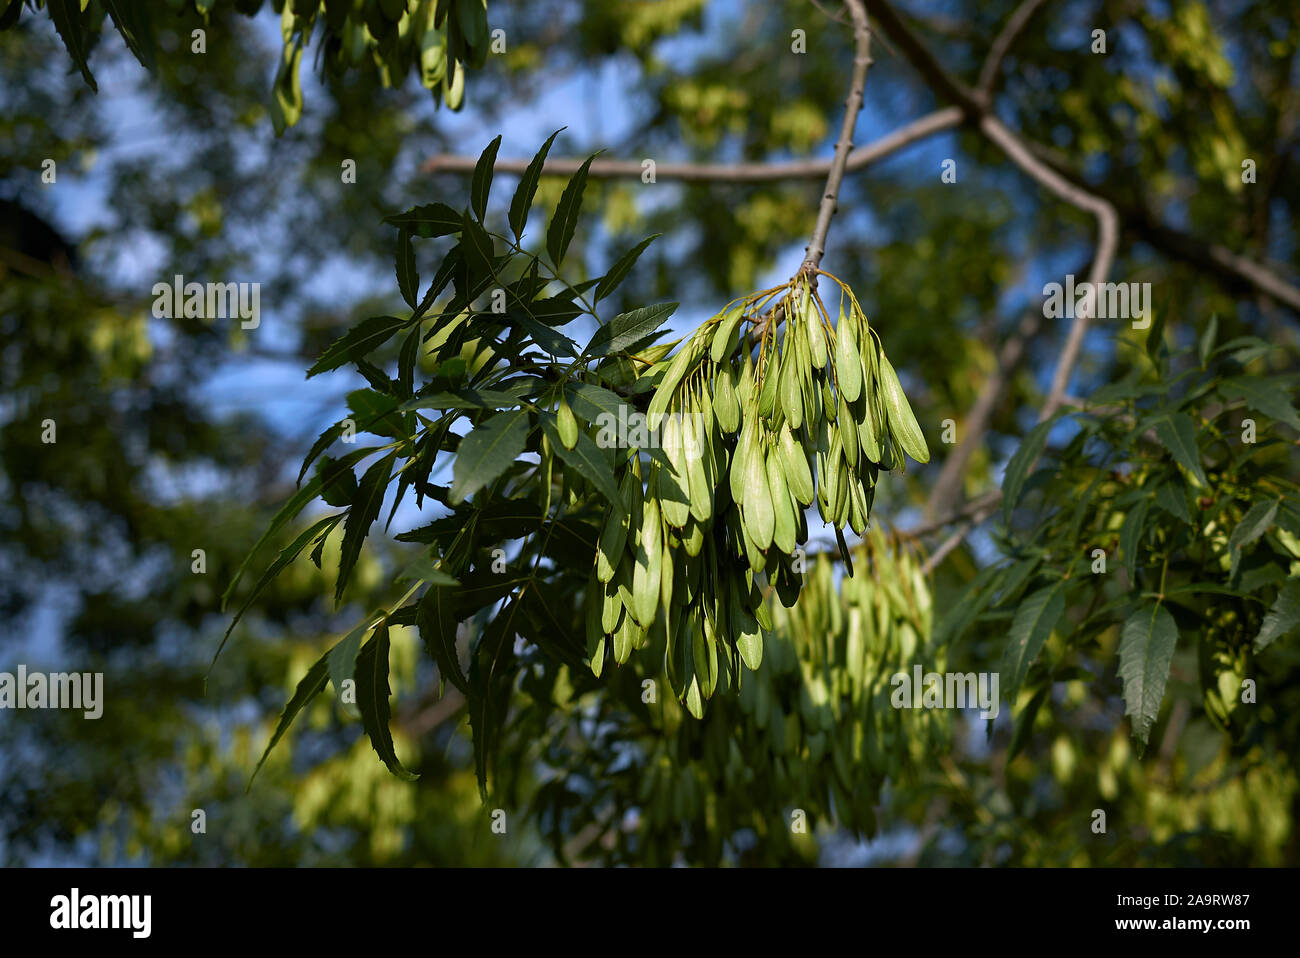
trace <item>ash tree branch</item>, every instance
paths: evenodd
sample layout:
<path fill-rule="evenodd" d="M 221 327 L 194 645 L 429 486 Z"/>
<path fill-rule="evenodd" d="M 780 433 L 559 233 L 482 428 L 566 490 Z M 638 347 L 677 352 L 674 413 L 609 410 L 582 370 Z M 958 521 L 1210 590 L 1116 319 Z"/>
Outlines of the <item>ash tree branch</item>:
<path fill-rule="evenodd" d="M 862 106 L 866 76 L 871 63 L 870 50 L 871 32 L 862 0 L 845 0 L 852 21 L 855 40 L 855 55 L 851 81 L 839 138 L 836 145 L 816 223 L 800 272 L 812 276 L 819 265 L 825 251 L 825 244 L 831 221 L 836 209 L 838 197 L 852 144 L 857 118 Z"/>
<path fill-rule="evenodd" d="M 814 180 L 826 179 L 835 160 L 811 159 L 776 163 L 699 164 L 695 163 L 655 163 L 655 179 L 686 182 L 712 182 L 733 184 L 764 183 L 805 179 Z M 961 124 L 964 116 L 959 108 L 947 107 L 925 115 L 874 141 L 850 152 L 845 163 L 845 172 L 860 171 L 914 143 Z M 596 159 L 591 164 L 587 175 L 594 179 L 636 179 L 643 175 L 642 161 Z M 473 173 L 478 157 L 446 154 L 430 158 L 420 167 L 423 173 Z M 575 158 L 548 158 L 543 165 L 543 176 L 571 176 L 585 161 Z M 500 158 L 493 166 L 497 173 L 520 175 L 531 161 L 525 158 Z"/>
<path fill-rule="evenodd" d="M 1034 16 L 1045 4 L 1046 0 L 1024 0 L 1011 15 L 995 40 L 982 66 L 976 89 L 979 94 L 987 100 L 992 96 L 1002 64 L 1011 48 L 1026 28 Z"/>

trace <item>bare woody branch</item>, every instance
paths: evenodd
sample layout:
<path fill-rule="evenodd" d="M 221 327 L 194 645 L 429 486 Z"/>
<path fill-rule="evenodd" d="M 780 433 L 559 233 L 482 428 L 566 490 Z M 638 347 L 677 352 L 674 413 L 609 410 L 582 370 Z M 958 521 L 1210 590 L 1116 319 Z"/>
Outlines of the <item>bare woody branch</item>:
<path fill-rule="evenodd" d="M 1002 64 L 1011 48 L 1037 12 L 1042 8 L 1047 0 L 1025 0 L 1011 15 L 992 45 L 982 67 L 977 84 L 977 92 L 987 100 L 992 96 Z"/>
<path fill-rule="evenodd" d="M 871 33 L 862 0 L 845 0 L 853 24 L 855 43 L 854 65 L 839 138 L 837 142 L 813 233 L 800 271 L 813 277 L 825 252 L 825 244 L 831 220 L 834 215 L 858 117 L 862 105 L 866 76 L 871 63 L 870 50 Z"/>
<path fill-rule="evenodd" d="M 805 179 L 814 180 L 826 179 L 831 171 L 833 160 L 812 159 L 779 163 L 696 164 L 692 163 L 656 163 L 655 179 L 687 182 L 762 183 Z M 884 136 L 849 153 L 845 163 L 845 172 L 855 172 L 866 168 L 914 143 L 961 124 L 964 115 L 959 108 L 947 107 L 923 116 Z M 596 159 L 589 168 L 589 177 L 597 179 L 625 179 L 642 177 L 643 171 L 642 161 L 610 160 Z M 420 167 L 424 173 L 473 173 L 478 157 L 462 155 L 442 155 L 430 158 Z M 582 165 L 583 160 L 572 158 L 547 158 L 542 174 L 552 176 L 571 176 Z M 497 160 L 494 168 L 499 173 L 522 174 L 532 160 L 524 158 L 503 158 Z"/>

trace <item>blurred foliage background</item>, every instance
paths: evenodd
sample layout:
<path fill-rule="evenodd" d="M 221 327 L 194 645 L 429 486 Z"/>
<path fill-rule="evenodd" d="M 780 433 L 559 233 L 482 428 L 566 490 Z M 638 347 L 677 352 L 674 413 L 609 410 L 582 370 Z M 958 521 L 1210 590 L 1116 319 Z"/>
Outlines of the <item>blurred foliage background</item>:
<path fill-rule="evenodd" d="M 16 864 L 395 865 L 547 864 L 557 859 L 526 806 L 551 773 L 538 756 L 519 750 L 519 805 L 501 836 L 478 797 L 462 702 L 440 684 L 412 629 L 393 630 L 395 735 L 415 785 L 388 775 L 355 722 L 321 699 L 247 792 L 248 777 L 294 684 L 327 643 L 353 624 L 327 602 L 332 569 L 298 563 L 266 592 L 204 684 L 204 675 L 226 624 L 217 596 L 292 484 L 302 453 L 360 380 L 343 371 L 305 384 L 301 371 L 356 319 L 396 305 L 388 212 L 439 199 L 461 205 L 465 176 L 421 171 L 431 156 L 476 153 L 499 131 L 503 156 L 528 156 L 551 130 L 567 124 L 553 155 L 745 163 L 831 155 L 853 48 L 830 3 L 564 0 L 488 5 L 487 26 L 504 31 L 504 49 L 470 70 L 459 112 L 438 105 L 415 72 L 329 68 L 311 45 L 303 54 L 301 119 L 277 138 L 272 115 L 284 35 L 272 3 L 153 3 L 157 60 L 149 73 L 107 27 L 88 55 L 100 91 L 91 92 L 45 12 L 25 8 L 0 41 L 0 669 L 104 671 L 106 710 L 98 722 L 60 711 L 0 713 L 0 863 Z M 1049 3 L 1020 38 L 998 77 L 997 111 L 1118 205 L 1125 232 L 1112 280 L 1150 282 L 1167 313 L 1170 342 L 1189 345 L 1214 313 L 1224 339 L 1250 333 L 1289 351 L 1297 347 L 1296 311 L 1212 268 L 1167 235 L 1174 230 L 1300 276 L 1298 146 L 1300 25 L 1291 2 Z M 1069 681 L 1037 720 L 1031 745 L 1009 761 L 1010 729 L 971 721 L 938 764 L 885 792 L 876 839 L 861 842 L 825 823 L 808 841 L 733 856 L 744 863 L 1105 865 L 1298 863 L 1296 740 L 1274 736 L 1226 749 L 1192 697 L 1176 701 L 1178 731 L 1141 759 L 1132 753 L 1118 690 Z M 923 424 L 964 419 L 1006 338 L 1048 282 L 1087 268 L 1094 225 L 1029 182 L 972 131 L 935 136 L 846 179 L 824 266 L 852 285 L 887 344 Z M 592 181 L 578 235 L 587 274 L 595 276 L 639 237 L 662 231 L 610 308 L 681 299 L 681 329 L 740 293 L 789 276 L 801 258 L 822 185 L 816 179 L 755 184 Z M 968 495 L 990 488 L 1032 420 L 1065 330 L 1047 326 L 1031 339 L 963 480 Z M 992 40 L 1017 3 L 911 3 L 903 9 L 951 71 L 973 82 Z M 261 283 L 261 325 L 153 317 L 151 287 L 178 274 L 200 281 Z M 857 140 L 862 144 L 941 104 L 886 41 L 877 43 Z M 1077 377 L 1085 391 L 1112 380 L 1135 346 L 1101 327 L 1088 337 Z M 902 528 L 919 515 L 938 463 L 881 487 L 876 515 Z M 402 558 L 393 542 L 390 555 L 365 553 L 350 607 L 378 604 Z M 938 571 L 937 608 L 998 548 L 981 534 Z M 996 635 L 982 635 L 949 662 L 956 668 L 997 667 Z M 1090 834 L 1088 809 L 1111 808 L 1110 835 Z M 552 207 L 565 180 L 545 178 L 537 205 Z M 1279 674 L 1295 677 L 1296 651 L 1277 644 Z M 570 858 L 599 858 L 575 825 Z M 1089 52 L 1094 28 L 1107 30 L 1108 53 Z M 957 160 L 957 183 L 940 181 L 943 160 Z M 41 442 L 43 420 L 57 422 L 57 444 Z M 1242 160 L 1255 161 L 1258 182 L 1242 184 Z M 206 52 L 190 52 L 194 28 L 206 30 Z M 792 53 L 792 30 L 806 31 L 806 54 Z"/>

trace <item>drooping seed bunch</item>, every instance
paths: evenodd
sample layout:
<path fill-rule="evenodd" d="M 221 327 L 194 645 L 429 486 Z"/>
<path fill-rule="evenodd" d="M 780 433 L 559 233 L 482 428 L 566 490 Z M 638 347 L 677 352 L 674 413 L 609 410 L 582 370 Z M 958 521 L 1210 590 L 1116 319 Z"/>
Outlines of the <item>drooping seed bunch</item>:
<path fill-rule="evenodd" d="M 875 832 L 874 811 L 884 781 L 900 782 L 920 768 L 950 737 L 952 712 L 940 709 L 901 709 L 893 707 L 894 676 L 920 663 L 930 672 L 947 668 L 941 649 L 930 647 L 932 598 L 917 555 L 885 538 L 876 527 L 854 548 L 855 574 L 840 576 L 836 563 L 825 556 L 810 558 L 801 600 L 789 611 L 769 597 L 773 628 L 765 631 L 763 668 L 745 677 L 736 696 L 716 696 L 702 722 L 684 718 L 684 710 L 669 698 L 646 711 L 656 730 L 635 797 L 648 855 L 664 854 L 668 865 L 679 843 L 669 839 L 685 830 L 699 842 L 720 844 L 739 829 L 752 828 L 791 806 L 805 810 L 812 820 L 834 820 L 863 836 Z M 769 837 L 776 843 L 787 839 L 789 828 L 773 828 Z"/>
<path fill-rule="evenodd" d="M 851 291 L 835 277 L 822 272 L 838 286 L 841 304 L 834 326 L 819 295 L 805 277 L 735 302 L 691 334 L 672 357 L 661 357 L 648 374 L 656 382 L 646 418 L 655 441 L 645 450 L 634 450 L 621 465 L 622 510 L 610 508 L 599 542 L 588 600 L 588 653 L 598 675 L 609 651 L 618 664 L 651 642 L 653 628 L 663 631 L 666 670 L 675 692 L 697 718 L 715 689 L 727 689 L 738 676 L 739 662 L 756 671 L 762 658 L 762 630 L 772 626 L 762 598 L 771 586 L 786 606 L 794 604 L 802 585 L 803 557 L 797 548 L 808 540 L 806 511 L 815 501 L 822 520 L 832 525 L 844 551 L 843 528 L 865 533 L 879 470 L 903 469 L 903 454 L 928 462 L 927 446 L 897 377 Z"/>

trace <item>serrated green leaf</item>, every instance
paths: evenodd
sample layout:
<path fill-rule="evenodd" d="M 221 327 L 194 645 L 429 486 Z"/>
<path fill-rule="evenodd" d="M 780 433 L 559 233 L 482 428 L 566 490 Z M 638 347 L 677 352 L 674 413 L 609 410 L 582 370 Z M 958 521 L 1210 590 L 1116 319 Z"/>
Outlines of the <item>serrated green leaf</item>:
<path fill-rule="evenodd" d="M 510 225 L 517 241 L 522 238 L 524 228 L 536 191 L 547 155 L 554 139 L 563 128 L 551 134 L 529 164 L 521 178 L 511 202 L 508 217 Z"/>
<path fill-rule="evenodd" d="M 462 213 L 444 203 L 436 202 L 411 208 L 403 213 L 391 215 L 384 218 L 384 222 L 401 228 L 410 229 L 414 234 L 423 238 L 434 238 L 459 233 L 463 223 Z"/>
<path fill-rule="evenodd" d="M 406 581 L 424 581 L 436 586 L 448 586 L 453 587 L 459 585 L 458 580 L 436 566 L 431 559 L 424 557 L 409 564 L 395 577 L 394 582 L 399 583 Z"/>
<path fill-rule="evenodd" d="M 1062 583 L 1055 583 L 1030 594 L 1020 605 L 1013 620 L 1002 660 L 1000 671 L 1007 688 L 1007 700 L 1014 706 L 1021 686 L 1032 664 L 1063 613 L 1065 607 Z"/>
<path fill-rule="evenodd" d="M 1300 623 L 1300 577 L 1293 576 L 1283 584 L 1273 605 L 1266 615 L 1260 631 L 1254 641 L 1254 651 L 1260 652 L 1276 640 L 1292 632 Z"/>
<path fill-rule="evenodd" d="M 571 358 L 578 356 L 578 348 L 576 343 L 561 333 L 523 313 L 515 313 L 510 316 L 511 322 L 522 328 L 543 351 L 552 356 Z"/>
<path fill-rule="evenodd" d="M 334 687 L 336 698 L 340 706 L 346 714 L 355 715 L 355 710 L 352 704 L 343 704 L 342 699 L 347 681 L 355 681 L 356 661 L 362 642 L 374 626 L 376 621 L 376 616 L 372 614 L 362 620 L 333 647 L 327 653 L 328 668 L 330 680 Z"/>
<path fill-rule="evenodd" d="M 456 409 L 473 409 L 490 410 L 516 408 L 522 404 L 520 394 L 499 390 L 461 388 L 412 399 L 401 404 L 398 409 L 404 411 L 427 409 L 445 410 Z"/>
<path fill-rule="evenodd" d="M 1243 548 L 1263 535 L 1274 522 L 1278 509 L 1278 500 L 1267 500 L 1254 503 L 1234 528 L 1229 538 L 1230 579 L 1235 579 Z"/>
<path fill-rule="evenodd" d="M 662 234 L 656 233 L 639 242 L 616 261 L 601 279 L 594 292 L 593 305 L 613 292 L 628 274 L 639 257 L 649 244 Z"/>
<path fill-rule="evenodd" d="M 396 259 L 396 271 L 400 293 L 409 306 L 416 309 L 419 280 L 410 230 L 404 227 L 398 230 L 398 243 Z"/>
<path fill-rule="evenodd" d="M 1219 387 L 1224 396 L 1230 399 L 1242 399 L 1248 407 L 1300 432 L 1300 414 L 1290 399 L 1284 386 L 1276 379 L 1270 380 L 1241 377 L 1224 381 Z"/>
<path fill-rule="evenodd" d="M 588 423 L 600 425 L 602 416 L 610 416 L 613 423 L 626 421 L 636 410 L 614 393 L 594 384 L 572 381 L 565 386 L 564 395 L 574 413 Z"/>
<path fill-rule="evenodd" d="M 151 72 L 155 71 L 154 52 L 154 43 L 147 5 L 125 0 L 103 0 L 103 6 L 107 9 L 128 47 L 144 67 Z"/>
<path fill-rule="evenodd" d="M 495 274 L 494 263 L 494 244 L 492 238 L 480 224 L 466 211 L 462 215 L 460 247 L 469 273 L 469 287 L 474 290 L 479 284 L 491 281 Z"/>
<path fill-rule="evenodd" d="M 1009 461 L 1005 470 L 1002 483 L 1003 499 L 1002 503 L 1004 524 L 1009 526 L 1013 510 L 1018 501 L 1031 467 L 1041 455 L 1049 433 L 1057 418 L 1053 416 L 1035 426 L 1025 437 Z"/>
<path fill-rule="evenodd" d="M 654 332 L 669 318 L 678 307 L 678 303 L 674 302 L 638 308 L 618 315 L 606 324 L 598 328 L 582 354 L 590 356 L 605 356 L 620 352 Z"/>
<path fill-rule="evenodd" d="M 1218 332 L 1218 320 L 1217 315 L 1212 315 L 1198 342 L 1198 356 L 1203 367 L 1207 364 L 1213 352 Z"/>
<path fill-rule="evenodd" d="M 471 184 L 471 206 L 479 222 L 484 222 L 487 204 L 494 172 L 494 166 L 502 138 L 499 134 L 484 150 L 477 161 Z"/>
<path fill-rule="evenodd" d="M 276 728 L 249 780 L 249 788 L 272 750 L 292 724 L 295 718 L 325 686 L 328 675 L 328 652 L 313 665 L 299 682 L 292 697 L 281 712 Z"/>
<path fill-rule="evenodd" d="M 93 91 L 98 92 L 97 84 L 87 64 L 87 52 L 86 39 L 81 18 L 81 6 L 78 0 L 48 0 L 47 5 L 56 30 L 63 41 L 65 47 L 87 83 Z"/>
<path fill-rule="evenodd" d="M 286 546 L 258 580 L 238 610 L 223 636 L 211 662 L 215 663 L 237 624 L 251 605 L 271 581 L 311 543 L 319 537 L 322 541 L 346 513 L 341 512 L 319 520 L 301 533 L 293 542 Z"/>
<path fill-rule="evenodd" d="M 1175 479 L 1160 484 L 1156 490 L 1155 503 L 1167 512 L 1186 523 L 1191 523 L 1192 519 L 1183 490 L 1181 479 Z"/>
<path fill-rule="evenodd" d="M 330 371 L 368 354 L 378 348 L 410 320 L 389 316 L 375 316 L 362 321 L 329 346 L 317 361 L 307 372 L 307 378 L 311 378 L 323 372 Z"/>
<path fill-rule="evenodd" d="M 1119 674 L 1123 683 L 1126 714 L 1130 717 L 1134 735 L 1144 746 L 1158 716 L 1178 635 L 1176 624 L 1167 609 L 1156 603 L 1135 610 L 1123 624 L 1119 652 Z"/>
<path fill-rule="evenodd" d="M 463 693 L 468 693 L 468 681 L 459 662 L 456 638 L 459 621 L 456 610 L 455 591 L 435 584 L 428 589 L 420 600 L 417 609 L 417 626 L 426 649 L 436 663 L 442 678 L 448 680 Z"/>
<path fill-rule="evenodd" d="M 1201 466 L 1199 450 L 1196 441 L 1196 429 L 1189 415 L 1179 412 L 1173 412 L 1155 422 L 1156 436 L 1178 463 L 1192 475 L 1202 488 L 1208 487 L 1208 481 Z"/>
<path fill-rule="evenodd" d="M 453 503 L 462 502 L 509 467 L 524 449 L 529 431 L 529 416 L 523 409 L 496 414 L 475 428 L 462 440 L 454 463 L 451 499 Z"/>
<path fill-rule="evenodd" d="M 297 516 L 304 506 L 318 495 L 321 483 L 319 477 L 315 477 L 299 489 L 295 493 L 273 518 L 269 526 L 240 564 L 223 595 L 221 607 L 223 611 L 239 581 L 253 558 L 264 544 L 287 522 Z"/>
<path fill-rule="evenodd" d="M 1120 529 L 1120 547 L 1130 583 L 1134 581 L 1137 561 L 1150 503 L 1150 499 L 1142 499 L 1133 505 L 1126 514 Z"/>
<path fill-rule="evenodd" d="M 363 727 L 370 739 L 372 746 L 391 773 L 404 780 L 413 781 L 419 777 L 404 767 L 397 757 L 389 726 L 391 715 L 389 703 L 390 688 L 388 683 L 390 642 L 388 624 L 381 624 L 357 657 L 355 666 L 357 707 Z"/>
<path fill-rule="evenodd" d="M 359 555 L 363 543 L 380 511 L 397 452 L 390 452 L 369 467 L 360 481 L 357 494 L 344 522 L 344 533 L 340 554 L 340 562 L 335 591 L 335 602 L 340 603 L 349 577 Z"/>
<path fill-rule="evenodd" d="M 521 605 L 516 598 L 488 623 L 471 661 L 468 696 L 469 715 L 475 758 L 476 775 L 482 800 L 487 801 L 489 769 L 494 760 L 500 729 L 508 709 L 512 673 L 510 665 L 514 657 L 514 619 Z"/>
<path fill-rule="evenodd" d="M 586 160 L 570 179 L 563 192 L 548 227 L 547 236 L 547 251 L 554 266 L 559 267 L 573 238 L 591 163 L 595 158 L 594 154 Z"/>

